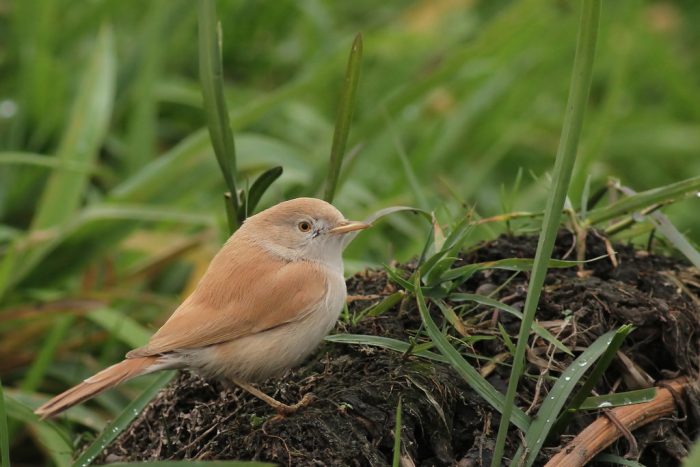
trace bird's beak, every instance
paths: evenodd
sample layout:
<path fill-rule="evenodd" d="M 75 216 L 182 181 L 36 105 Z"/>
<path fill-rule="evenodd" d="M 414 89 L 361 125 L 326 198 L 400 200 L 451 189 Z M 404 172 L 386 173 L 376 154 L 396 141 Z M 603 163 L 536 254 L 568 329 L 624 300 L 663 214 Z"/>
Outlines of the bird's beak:
<path fill-rule="evenodd" d="M 342 234 L 354 231 L 362 230 L 367 228 L 372 225 L 362 222 L 352 221 L 342 221 L 333 228 L 328 231 L 328 233 L 335 234 Z"/>

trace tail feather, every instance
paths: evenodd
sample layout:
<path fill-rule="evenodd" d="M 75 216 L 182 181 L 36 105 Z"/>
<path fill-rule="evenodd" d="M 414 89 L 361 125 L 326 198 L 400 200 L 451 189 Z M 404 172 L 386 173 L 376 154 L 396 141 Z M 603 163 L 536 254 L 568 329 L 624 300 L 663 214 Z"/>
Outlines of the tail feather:
<path fill-rule="evenodd" d="M 129 379 L 149 372 L 149 368 L 155 363 L 158 357 L 150 356 L 124 360 L 101 371 L 72 388 L 56 396 L 34 411 L 43 419 L 54 416 L 69 408 Z"/>

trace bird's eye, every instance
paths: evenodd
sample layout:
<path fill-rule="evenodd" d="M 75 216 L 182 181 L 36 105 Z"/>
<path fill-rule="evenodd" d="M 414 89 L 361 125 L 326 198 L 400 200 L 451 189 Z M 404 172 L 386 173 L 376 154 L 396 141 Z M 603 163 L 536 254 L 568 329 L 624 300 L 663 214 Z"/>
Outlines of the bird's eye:
<path fill-rule="evenodd" d="M 299 230 L 302 232 L 307 232 L 311 231 L 312 227 L 311 223 L 307 221 L 301 221 L 298 225 Z"/>

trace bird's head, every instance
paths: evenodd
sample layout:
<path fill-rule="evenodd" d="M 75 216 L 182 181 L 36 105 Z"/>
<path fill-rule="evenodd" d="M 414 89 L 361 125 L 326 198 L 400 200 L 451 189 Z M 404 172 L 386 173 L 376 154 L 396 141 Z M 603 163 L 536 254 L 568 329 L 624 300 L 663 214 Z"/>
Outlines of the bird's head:
<path fill-rule="evenodd" d="M 315 198 L 297 198 L 277 204 L 247 219 L 241 228 L 241 232 L 269 252 L 289 261 L 308 260 L 321 262 L 342 268 L 342 251 L 345 244 L 344 237 L 348 233 L 368 228 L 369 224 L 348 220 L 331 204 Z"/>

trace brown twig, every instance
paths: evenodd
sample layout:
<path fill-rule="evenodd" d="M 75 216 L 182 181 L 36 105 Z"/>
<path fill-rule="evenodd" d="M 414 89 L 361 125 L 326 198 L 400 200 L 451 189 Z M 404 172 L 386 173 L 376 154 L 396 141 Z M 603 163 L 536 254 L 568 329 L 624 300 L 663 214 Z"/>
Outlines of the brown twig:
<path fill-rule="evenodd" d="M 549 460 L 545 467 L 579 467 L 583 466 L 604 449 L 610 445 L 623 434 L 607 416 L 602 416 L 597 419 L 580 433 L 564 448 Z M 611 410 L 614 417 L 630 431 L 645 425 L 671 413 L 677 408 L 672 391 L 682 394 L 688 383 L 687 378 L 683 377 L 668 382 L 664 387 L 657 387 L 656 396 L 650 401 L 643 403 L 620 407 Z"/>

